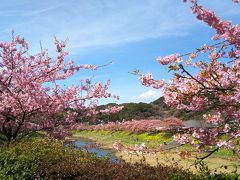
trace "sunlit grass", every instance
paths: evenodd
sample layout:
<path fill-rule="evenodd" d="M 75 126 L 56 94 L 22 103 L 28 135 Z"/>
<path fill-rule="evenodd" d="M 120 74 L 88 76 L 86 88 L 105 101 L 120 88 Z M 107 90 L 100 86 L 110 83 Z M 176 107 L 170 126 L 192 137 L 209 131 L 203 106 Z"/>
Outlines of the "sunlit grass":
<path fill-rule="evenodd" d="M 89 138 L 102 144 L 109 147 L 110 148 L 115 141 L 120 141 L 125 145 L 131 145 L 144 143 L 149 146 L 153 148 L 158 148 L 160 144 L 164 143 L 165 142 L 169 143 L 168 142 L 172 141 L 172 137 L 171 133 L 165 132 L 167 133 L 154 133 L 156 134 L 142 133 L 138 134 L 122 131 L 115 131 L 115 132 L 99 130 L 101 131 L 89 131 L 86 130 L 82 131 L 75 131 L 74 133 L 74 137 L 82 137 Z"/>
<path fill-rule="evenodd" d="M 91 131 L 85 130 L 83 131 L 74 131 L 74 137 L 87 138 L 97 142 L 102 145 L 106 148 L 112 148 L 113 143 L 117 141 L 121 141 L 125 147 L 130 146 L 137 144 L 145 143 L 148 148 L 153 149 L 160 151 L 155 155 L 145 155 L 147 163 L 151 165 L 157 165 L 157 161 L 164 163 L 164 162 L 173 163 L 179 160 L 179 164 L 185 168 L 187 168 L 191 166 L 191 170 L 194 170 L 194 163 L 196 159 L 195 156 L 199 156 L 200 154 L 193 152 L 192 157 L 188 159 L 182 160 L 176 152 L 175 148 L 161 152 L 160 149 L 160 145 L 166 142 L 167 144 L 172 141 L 172 132 L 150 133 L 142 133 L 136 134 L 123 131 L 115 131 L 95 130 Z M 227 165 L 231 168 L 228 170 L 233 170 L 233 167 L 231 167 L 231 164 L 240 164 L 239 157 L 230 150 L 220 150 L 215 153 L 209 158 L 207 158 L 205 162 L 206 162 L 212 170 L 216 168 L 218 169 L 222 166 Z M 142 157 L 141 156 L 131 155 L 125 151 L 116 153 L 117 156 L 122 158 L 128 162 L 140 162 Z M 192 146 L 187 144 L 178 148 L 182 151 L 195 151 Z"/>

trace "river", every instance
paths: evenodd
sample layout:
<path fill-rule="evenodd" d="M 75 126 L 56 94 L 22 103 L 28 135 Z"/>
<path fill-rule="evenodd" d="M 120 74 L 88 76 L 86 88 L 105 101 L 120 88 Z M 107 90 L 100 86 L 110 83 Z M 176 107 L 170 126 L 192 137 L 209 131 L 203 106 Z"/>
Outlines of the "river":
<path fill-rule="evenodd" d="M 120 162 L 120 160 L 116 158 L 114 151 L 110 149 L 105 149 L 101 147 L 101 146 L 94 142 L 85 138 L 79 138 L 75 140 L 70 141 L 78 148 L 78 149 L 92 153 L 94 153 L 99 157 L 104 158 L 108 158 L 110 161 L 115 162 Z M 70 142 L 66 143 L 69 144 L 69 143 Z"/>

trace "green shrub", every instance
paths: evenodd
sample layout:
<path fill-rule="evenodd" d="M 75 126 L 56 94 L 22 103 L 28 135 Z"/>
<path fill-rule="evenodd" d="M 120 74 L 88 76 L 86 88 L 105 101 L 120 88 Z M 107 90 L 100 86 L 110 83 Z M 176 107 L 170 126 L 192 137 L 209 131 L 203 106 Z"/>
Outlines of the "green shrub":
<path fill-rule="evenodd" d="M 211 180 L 214 179 L 219 179 L 234 180 L 238 178 L 238 174 L 216 174 L 209 172 L 207 168 L 204 165 L 200 171 L 200 175 L 195 175 L 188 171 L 181 170 L 180 168 L 167 166 L 159 164 L 156 168 L 143 163 L 133 164 L 124 162 L 116 163 L 111 162 L 107 159 L 103 159 L 97 158 L 94 154 L 82 152 L 72 147 L 66 147 L 63 142 L 49 139 L 39 139 L 37 140 L 28 140 L 10 144 L 7 146 L 0 147 L 0 179 L 8 180 L 37 179 L 41 180 L 50 179 L 64 179 L 68 180 L 75 179 L 103 179 L 107 180 L 114 179 L 143 179 L 164 180 L 173 179 L 177 180 L 182 179 L 190 180 L 207 179 Z"/>
<path fill-rule="evenodd" d="M 17 145 L 19 146 L 13 147 L 5 147 L 1 149 L 0 154 L 0 179 L 20 179 L 18 180 L 25 179 L 29 179 L 31 176 L 32 178 L 32 173 L 36 171 L 37 167 L 37 163 L 35 162 L 34 155 L 29 152 L 23 153 L 21 146 Z"/>
<path fill-rule="evenodd" d="M 16 143 L 9 144 L 8 146 L 1 147 L 0 156 L 0 179 L 56 179 L 108 179 L 170 179 L 173 175 L 178 176 L 189 180 L 191 173 L 174 168 L 159 165 L 158 167 L 152 167 L 145 164 L 131 164 L 123 162 L 119 163 L 113 163 L 106 159 L 99 159 L 94 155 L 77 150 L 72 147 L 65 147 L 62 142 L 48 139 L 43 139 L 39 140 L 28 140 Z"/>
<path fill-rule="evenodd" d="M 39 140 L 23 141 L 14 143 L 1 147 L 0 156 L 0 179 L 31 179 L 32 177 L 36 177 L 49 176 L 48 172 L 53 172 L 49 170 L 55 168 L 62 164 L 69 164 L 66 170 L 73 171 L 68 167 L 74 165 L 77 163 L 93 161 L 97 159 L 93 154 L 88 154 L 81 151 L 77 150 L 72 147 L 65 147 L 63 143 L 59 141 L 47 139 L 43 139 Z M 62 169 L 61 174 L 68 174 L 68 172 L 64 171 L 66 169 Z"/>

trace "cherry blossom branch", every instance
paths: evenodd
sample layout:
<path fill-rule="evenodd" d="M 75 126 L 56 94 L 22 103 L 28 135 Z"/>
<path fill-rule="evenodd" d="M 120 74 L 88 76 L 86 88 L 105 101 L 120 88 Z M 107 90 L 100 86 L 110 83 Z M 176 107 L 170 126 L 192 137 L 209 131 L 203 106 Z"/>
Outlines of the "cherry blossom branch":
<path fill-rule="evenodd" d="M 217 148 L 216 148 L 212 150 L 206 155 L 201 157 L 197 157 L 197 159 L 195 163 L 195 165 L 199 164 L 200 163 L 205 159 L 209 157 L 220 149 L 218 146 Z M 233 137 L 229 138 L 226 142 L 228 142 L 233 139 L 235 138 Z"/>

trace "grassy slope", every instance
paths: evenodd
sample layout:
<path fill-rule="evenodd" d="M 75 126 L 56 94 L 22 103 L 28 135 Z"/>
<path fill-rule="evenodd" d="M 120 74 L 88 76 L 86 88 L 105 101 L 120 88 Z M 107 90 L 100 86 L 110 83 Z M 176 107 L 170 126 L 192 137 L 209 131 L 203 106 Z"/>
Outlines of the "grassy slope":
<path fill-rule="evenodd" d="M 164 133 L 150 134 L 146 133 L 136 134 L 120 131 L 115 132 L 105 131 L 74 131 L 74 137 L 88 138 L 100 144 L 105 148 L 112 148 L 112 144 L 116 141 L 120 140 L 125 146 L 129 146 L 137 144 L 145 143 L 149 147 L 155 149 L 159 149 L 159 145 L 166 141 L 167 143 L 172 141 L 171 133 Z M 193 165 L 196 158 L 192 158 L 184 160 L 180 159 L 175 150 L 173 149 L 166 151 L 159 152 L 154 155 L 144 155 L 147 163 L 151 165 L 157 165 L 157 163 L 172 164 L 176 163 L 185 168 L 189 168 L 195 170 Z M 240 165 L 240 161 L 238 157 L 231 152 L 232 151 L 221 150 L 205 160 L 206 164 L 207 163 L 211 169 L 216 169 L 225 171 L 226 170 L 223 166 L 227 165 L 228 167 L 227 171 L 231 171 L 234 169 L 233 165 Z M 140 155 L 129 154 L 127 151 L 123 151 L 115 154 L 118 156 L 129 162 L 140 162 L 144 158 Z M 183 146 L 179 148 L 182 150 L 191 150 L 189 146 Z"/>

